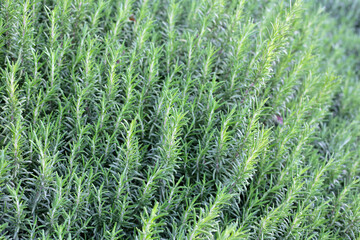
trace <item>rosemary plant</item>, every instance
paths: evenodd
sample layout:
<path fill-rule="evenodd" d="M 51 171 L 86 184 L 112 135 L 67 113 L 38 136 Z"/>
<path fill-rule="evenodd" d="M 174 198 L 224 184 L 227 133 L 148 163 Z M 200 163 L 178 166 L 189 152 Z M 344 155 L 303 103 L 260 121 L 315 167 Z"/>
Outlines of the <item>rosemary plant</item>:
<path fill-rule="evenodd" d="M 0 0 L 0 239 L 188 239 L 360 239 L 360 70 L 360 0 L 253 0 Z"/>

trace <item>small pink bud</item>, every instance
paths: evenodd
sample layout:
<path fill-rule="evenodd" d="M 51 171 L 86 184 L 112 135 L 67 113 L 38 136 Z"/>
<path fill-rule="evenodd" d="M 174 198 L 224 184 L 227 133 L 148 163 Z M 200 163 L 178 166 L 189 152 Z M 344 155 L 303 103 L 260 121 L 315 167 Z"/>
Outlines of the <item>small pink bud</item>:
<path fill-rule="evenodd" d="M 283 125 L 283 119 L 280 115 L 276 115 L 276 119 L 279 124 L 282 125 Z"/>

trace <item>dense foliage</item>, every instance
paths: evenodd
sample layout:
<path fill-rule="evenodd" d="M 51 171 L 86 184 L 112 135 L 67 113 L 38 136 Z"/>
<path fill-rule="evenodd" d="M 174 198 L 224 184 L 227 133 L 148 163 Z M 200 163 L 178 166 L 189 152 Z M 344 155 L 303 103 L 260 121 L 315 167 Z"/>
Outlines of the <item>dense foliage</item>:
<path fill-rule="evenodd" d="M 360 0 L 252 0 L 0 0 L 0 238 L 5 239 L 279 239 L 360 239 L 360 149 L 359 145 L 360 135 Z"/>

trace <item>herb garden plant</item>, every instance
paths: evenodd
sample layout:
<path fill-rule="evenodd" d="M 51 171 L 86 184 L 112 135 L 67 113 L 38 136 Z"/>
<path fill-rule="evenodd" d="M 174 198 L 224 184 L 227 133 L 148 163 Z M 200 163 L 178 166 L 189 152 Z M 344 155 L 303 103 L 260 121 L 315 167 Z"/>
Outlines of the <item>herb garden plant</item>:
<path fill-rule="evenodd" d="M 360 239 L 360 107 L 360 1 L 355 0 L 33 0 L 0 0 L 0 239 L 7 239 L 228 239 Z"/>

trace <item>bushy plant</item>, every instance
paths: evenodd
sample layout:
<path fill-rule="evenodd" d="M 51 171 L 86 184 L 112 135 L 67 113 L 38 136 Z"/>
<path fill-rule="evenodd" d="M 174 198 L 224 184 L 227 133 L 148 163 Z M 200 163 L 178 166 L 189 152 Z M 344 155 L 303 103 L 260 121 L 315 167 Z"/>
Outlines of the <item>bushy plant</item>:
<path fill-rule="evenodd" d="M 356 0 L 268 0 L 51 0 L 0 0 L 0 239 L 292 239 L 360 239 L 360 146 L 360 84 L 359 79 L 360 53 L 360 2 Z"/>

